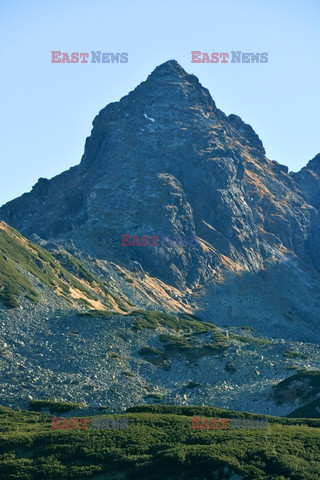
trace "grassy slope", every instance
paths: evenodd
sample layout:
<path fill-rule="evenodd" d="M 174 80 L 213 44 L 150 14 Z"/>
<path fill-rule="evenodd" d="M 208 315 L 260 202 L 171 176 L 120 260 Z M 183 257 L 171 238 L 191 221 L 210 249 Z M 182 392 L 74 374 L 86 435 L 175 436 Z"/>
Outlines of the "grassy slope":
<path fill-rule="evenodd" d="M 19 296 L 24 295 L 34 302 L 39 301 L 39 292 L 32 284 L 28 274 L 32 274 L 34 279 L 51 288 L 68 300 L 71 300 L 70 287 L 77 290 L 80 294 L 82 303 L 90 307 L 90 301 L 103 299 L 107 309 L 109 303 L 107 299 L 108 294 L 107 285 L 100 282 L 75 258 L 66 252 L 58 253 L 58 260 L 48 251 L 25 238 L 17 231 L 0 221 L 0 302 L 9 308 L 19 307 Z"/>
<path fill-rule="evenodd" d="M 123 416 L 129 419 L 129 430 L 51 430 L 50 416 L 29 412 L 16 412 L 0 406 L 0 480 L 81 479 L 86 478 L 116 480 L 124 479 L 173 480 L 214 478 L 212 472 L 218 470 L 222 476 L 216 478 L 229 478 L 221 473 L 226 467 L 248 480 L 318 480 L 320 476 L 320 462 L 319 458 L 320 442 L 319 430 L 320 420 L 295 420 L 232 412 L 208 407 L 151 406 L 133 407 Z M 269 430 L 203 430 L 199 431 L 191 430 L 191 416 L 214 417 L 226 418 L 238 415 L 255 418 L 269 418 Z"/>

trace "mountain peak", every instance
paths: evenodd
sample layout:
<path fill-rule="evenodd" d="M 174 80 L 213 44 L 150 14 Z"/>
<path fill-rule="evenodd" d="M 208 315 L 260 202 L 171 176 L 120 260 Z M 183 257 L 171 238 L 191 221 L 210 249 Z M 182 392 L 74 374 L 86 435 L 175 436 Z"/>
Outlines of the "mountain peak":
<path fill-rule="evenodd" d="M 313 159 L 309 161 L 305 168 L 309 170 L 311 170 L 315 172 L 316 173 L 320 174 L 320 153 L 318 153 Z"/>
<path fill-rule="evenodd" d="M 166 74 L 174 74 L 180 76 L 184 75 L 188 75 L 187 73 L 183 68 L 175 59 L 171 59 L 157 66 L 149 76 L 159 75 Z"/>
<path fill-rule="evenodd" d="M 192 88 L 196 87 L 196 89 L 207 90 L 200 84 L 199 80 L 196 76 L 185 71 L 184 69 L 176 60 L 172 59 L 165 62 L 157 66 L 151 73 L 147 78 L 146 82 L 142 82 L 142 85 L 147 85 L 152 82 L 156 82 L 158 85 L 165 86 L 172 84 L 187 85 Z"/>
<path fill-rule="evenodd" d="M 302 191 L 309 204 L 317 207 L 318 189 L 311 183 L 304 188 L 302 180 L 286 176 L 286 169 L 267 160 L 261 140 L 251 127 L 235 114 L 227 116 L 215 106 L 209 91 L 203 87 L 197 77 L 186 72 L 176 60 L 169 60 L 155 68 L 149 77 L 119 101 L 107 105 L 95 118 L 92 131 L 86 142 L 81 164 L 50 180 L 41 179 L 30 193 L 8 203 L 0 209 L 0 217 L 26 235 L 36 235 L 48 240 L 60 239 L 91 256 L 134 269 L 137 261 L 151 276 L 180 289 L 196 288 L 211 279 L 215 280 L 223 269 L 256 272 L 263 268 L 264 263 L 282 257 L 284 249 L 297 255 L 302 253 L 320 267 L 320 260 L 317 256 L 317 233 L 302 207 Z M 122 234 L 130 234 L 136 237 L 176 235 L 202 239 L 197 248 L 184 252 L 164 244 L 159 248 L 125 248 L 121 242 Z M 305 177 L 319 178 L 310 169 Z M 288 187 L 293 200 L 288 202 Z M 278 257 L 274 257 L 274 249 L 278 248 Z"/>

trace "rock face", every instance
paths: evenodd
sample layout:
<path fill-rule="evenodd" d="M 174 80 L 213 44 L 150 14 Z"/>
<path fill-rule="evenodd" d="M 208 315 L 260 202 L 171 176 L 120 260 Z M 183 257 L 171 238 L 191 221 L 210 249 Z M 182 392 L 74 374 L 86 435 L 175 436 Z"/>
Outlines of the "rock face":
<path fill-rule="evenodd" d="M 293 177 L 296 181 L 300 187 L 302 196 L 306 199 L 307 202 L 318 210 L 320 209 L 320 153 L 313 158 L 313 159 L 309 161 L 306 167 L 302 168 L 300 172 L 292 174 Z"/>
<path fill-rule="evenodd" d="M 126 96 L 102 109 L 94 120 L 91 135 L 87 138 L 81 163 L 51 180 L 40 179 L 31 192 L 4 205 L 0 210 L 0 218 L 21 231 L 26 236 L 36 234 L 47 240 L 71 242 L 79 249 L 97 258 L 115 262 L 132 270 L 139 264 L 142 270 L 166 283 L 186 292 L 194 292 L 205 285 L 222 283 L 227 270 L 237 279 L 239 275 L 262 276 L 285 302 L 293 302 L 294 295 L 300 305 L 303 296 L 305 311 L 295 305 L 294 320 L 302 318 L 316 327 L 320 303 L 319 293 L 314 294 L 311 306 L 304 296 L 319 288 L 320 254 L 319 210 L 320 206 L 320 154 L 298 173 L 289 174 L 286 167 L 266 158 L 262 142 L 252 128 L 235 115 L 227 116 L 217 108 L 207 89 L 202 86 L 194 75 L 188 75 L 176 61 L 170 60 L 156 68 L 146 80 Z M 121 233 L 135 235 L 156 235 L 160 237 L 158 247 L 121 246 Z M 194 247 L 169 246 L 161 240 L 166 235 L 197 237 L 197 243 Z M 284 274 L 281 266 L 285 266 L 288 279 L 294 271 L 296 295 L 280 281 Z M 273 309 L 279 311 L 279 300 L 272 298 Z"/>
<path fill-rule="evenodd" d="M 320 203 L 320 154 L 319 154 L 309 161 L 306 167 L 302 168 L 300 172 L 292 174 L 293 177 L 298 184 L 301 191 L 301 194 L 308 204 L 313 206 L 311 226 L 308 233 L 308 238 L 306 244 L 307 252 L 318 271 L 320 266 L 320 248 L 319 244 L 320 236 L 320 223 L 319 219 Z"/>

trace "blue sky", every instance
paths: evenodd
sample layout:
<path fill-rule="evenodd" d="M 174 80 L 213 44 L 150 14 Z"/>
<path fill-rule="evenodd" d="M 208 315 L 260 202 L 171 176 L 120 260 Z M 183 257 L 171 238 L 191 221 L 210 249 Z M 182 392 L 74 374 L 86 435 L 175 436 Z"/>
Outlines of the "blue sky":
<path fill-rule="evenodd" d="M 112 101 L 116 101 L 133 89 L 160 63 L 174 58 L 189 72 L 197 75 L 203 85 L 209 89 L 218 107 L 227 114 L 236 113 L 253 127 L 263 141 L 268 157 L 288 165 L 291 170 L 298 170 L 320 151 L 319 119 L 320 105 L 320 63 L 319 58 L 320 36 L 320 0 L 263 1 L 165 0 L 158 2 L 138 0 L 107 1 L 97 0 L 66 0 L 46 1 L 0 0 L 0 26 L 2 71 L 0 78 L 1 109 L 0 132 L 1 147 L 0 164 L 0 205 L 31 189 L 39 177 L 49 178 L 80 162 L 86 137 L 90 134 L 93 119 L 100 109 Z M 129 52 L 129 62 L 124 64 L 51 64 L 51 50 L 66 52 L 100 50 L 106 52 Z M 191 64 L 191 50 L 213 53 L 240 50 L 244 52 L 268 52 L 269 62 L 265 64 Z"/>

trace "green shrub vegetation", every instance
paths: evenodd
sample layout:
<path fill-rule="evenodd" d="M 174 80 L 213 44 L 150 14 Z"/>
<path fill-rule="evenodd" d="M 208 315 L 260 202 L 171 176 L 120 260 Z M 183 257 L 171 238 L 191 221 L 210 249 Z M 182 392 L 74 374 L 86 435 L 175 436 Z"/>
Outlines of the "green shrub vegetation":
<path fill-rule="evenodd" d="M 25 259 L 25 250 L 20 243 L 10 236 L 4 229 L 0 229 L 0 301 L 9 308 L 14 308 L 19 305 L 17 297 L 22 294 L 26 294 L 31 301 L 36 301 L 38 295 L 30 283 L 21 272 L 18 266 L 20 264 L 20 260 L 25 266 L 29 258 Z"/>
<path fill-rule="evenodd" d="M 190 381 L 185 387 L 185 388 L 190 389 L 196 388 L 201 386 L 201 384 L 197 382 Z"/>
<path fill-rule="evenodd" d="M 131 316 L 137 317 L 133 329 L 135 332 L 144 329 L 151 329 L 155 330 L 159 327 L 164 327 L 170 329 L 179 334 L 185 334 L 185 339 L 188 334 L 196 336 L 203 334 L 211 334 L 215 342 L 226 342 L 227 338 L 216 325 L 202 320 L 194 315 L 188 314 L 177 314 L 175 315 L 157 311 L 136 310 L 130 313 Z M 193 343 L 193 339 L 189 341 L 176 337 L 177 347 L 179 343 L 181 348 L 191 348 Z M 173 344 L 173 340 L 169 343 Z"/>
<path fill-rule="evenodd" d="M 192 315 L 181 314 L 173 315 L 162 312 L 149 310 L 137 310 L 132 312 L 129 314 L 138 317 L 136 324 L 137 329 L 148 328 L 155 329 L 161 326 L 173 329 L 177 331 L 194 332 L 214 332 L 217 328 L 214 324 L 202 321 L 202 320 Z"/>
<path fill-rule="evenodd" d="M 168 361 L 168 356 L 162 351 L 154 347 L 147 346 L 141 348 L 138 353 L 147 361 L 153 364 L 154 365 L 161 367 L 167 365 Z"/>
<path fill-rule="evenodd" d="M 53 253 L 54 256 L 65 269 L 75 276 L 84 280 L 90 283 L 92 283 L 96 281 L 95 277 L 87 270 L 79 260 L 70 254 L 64 251 L 58 251 Z"/>
<path fill-rule="evenodd" d="M 29 407 L 28 405 L 29 410 L 35 411 L 36 412 L 40 412 L 44 410 L 44 409 L 48 409 L 50 413 L 61 413 L 70 411 L 79 408 L 83 407 L 83 405 L 77 403 L 67 402 L 62 402 L 47 400 L 33 400 L 29 402 Z"/>
<path fill-rule="evenodd" d="M 308 356 L 302 353 L 296 351 L 286 350 L 285 351 L 283 354 L 285 357 L 292 358 L 296 358 L 307 359 L 308 357 Z"/>
<path fill-rule="evenodd" d="M 320 418 L 320 398 L 317 398 L 309 403 L 295 410 L 286 416 L 289 418 Z"/>
<path fill-rule="evenodd" d="M 251 337 L 244 335 L 232 334 L 232 333 L 228 336 L 230 336 L 230 338 L 241 342 L 244 343 L 254 343 L 260 346 L 264 346 L 270 344 L 271 342 L 270 340 L 262 338 L 257 338 Z"/>
<path fill-rule="evenodd" d="M 316 370 L 300 370 L 294 375 L 290 376 L 273 387 L 273 394 L 276 401 L 280 404 L 293 401 L 296 399 L 307 402 L 312 400 L 320 394 L 320 371 Z"/>
<path fill-rule="evenodd" d="M 166 358 L 170 358 L 174 355 L 183 355 L 190 361 L 196 362 L 200 358 L 206 355 L 216 355 L 221 353 L 228 348 L 228 344 L 224 342 L 219 342 L 203 344 L 196 344 L 196 337 L 193 336 L 183 335 L 178 336 L 174 335 L 163 334 L 159 336 L 159 340 L 164 344 L 165 354 L 166 352 Z"/>
<path fill-rule="evenodd" d="M 122 371 L 122 373 L 121 371 L 122 375 L 129 377 L 135 377 L 135 374 L 129 371 Z"/>
<path fill-rule="evenodd" d="M 91 309 L 84 312 L 79 312 L 75 315 L 82 317 L 105 318 L 106 319 L 116 314 L 115 312 L 109 311 L 99 310 Z"/>
<path fill-rule="evenodd" d="M 151 399 L 153 400 L 160 401 L 163 397 L 163 395 L 156 393 L 151 393 L 147 395 L 143 398 L 147 399 Z"/>
<path fill-rule="evenodd" d="M 239 327 L 243 330 L 252 331 L 250 332 L 255 332 L 255 329 L 253 327 L 246 325 Z"/>
<path fill-rule="evenodd" d="M 192 338 L 181 336 L 177 336 L 164 334 L 159 336 L 159 340 L 163 343 L 164 343 L 165 349 L 168 351 L 173 351 L 181 353 L 182 351 L 189 350 L 193 349 L 195 346 L 195 340 Z"/>
<path fill-rule="evenodd" d="M 139 354 L 142 355 L 162 355 L 163 353 L 162 351 L 156 348 L 147 346 L 146 347 L 142 347 L 139 351 Z"/>
<path fill-rule="evenodd" d="M 154 405 L 131 407 L 125 414 L 115 416 L 128 418 L 129 429 L 89 430 L 52 430 L 50 416 L 41 413 L 18 411 L 0 407 L 0 480 L 67 480 L 101 479 L 116 480 L 203 480 L 213 478 L 225 479 L 235 474 L 246 480 L 320 480 L 319 435 L 320 420 L 280 418 L 206 407 L 193 407 Z M 191 430 L 191 416 L 210 418 L 228 418 L 232 417 L 268 419 L 269 430 Z"/>

